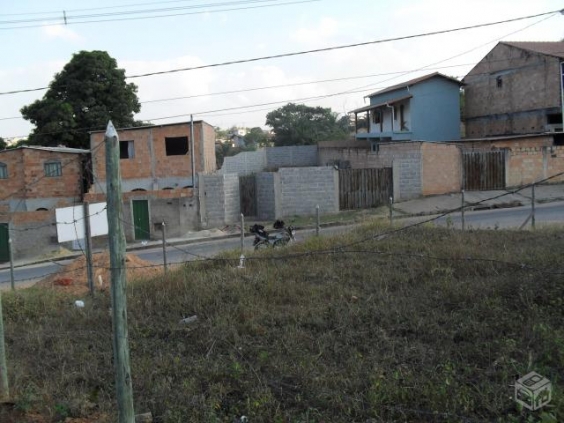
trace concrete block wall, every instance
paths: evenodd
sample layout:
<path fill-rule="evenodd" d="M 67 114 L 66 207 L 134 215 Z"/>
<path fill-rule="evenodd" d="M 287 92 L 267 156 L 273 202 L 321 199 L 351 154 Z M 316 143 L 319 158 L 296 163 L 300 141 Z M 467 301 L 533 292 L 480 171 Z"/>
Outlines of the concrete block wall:
<path fill-rule="evenodd" d="M 318 149 L 317 145 L 306 145 L 304 146 L 296 146 L 270 147 L 266 148 L 266 152 L 267 168 L 273 170 L 285 167 L 306 167 L 317 166 L 318 162 Z"/>
<path fill-rule="evenodd" d="M 199 189 L 200 209 L 200 223 L 202 227 L 221 227 L 227 224 L 239 221 L 240 214 L 239 176 L 236 174 L 225 174 L 203 175 L 199 175 L 200 185 Z"/>
<path fill-rule="evenodd" d="M 339 193 L 338 172 L 332 167 L 305 167 L 303 168 L 283 168 L 278 171 L 280 178 L 279 186 L 280 194 L 281 217 L 285 217 L 297 215 L 311 215 L 316 213 L 316 205 L 319 205 L 322 214 L 339 212 Z"/>
<path fill-rule="evenodd" d="M 506 185 L 509 187 L 514 187 L 539 181 L 562 172 L 564 172 L 564 146 L 544 146 L 540 147 L 524 147 L 511 149 L 508 153 L 506 172 Z M 564 182 L 564 176 L 560 176 L 552 179 L 548 183 Z"/>
<path fill-rule="evenodd" d="M 222 174 L 232 174 L 247 175 L 264 171 L 267 166 L 266 151 L 265 149 L 249 152 L 241 152 L 235 156 L 225 157 L 223 165 L 219 171 Z"/>
<path fill-rule="evenodd" d="M 455 145 L 450 144 L 428 143 L 424 143 L 421 147 L 421 191 L 422 195 L 442 194 L 456 192 L 460 192 L 462 180 L 461 171 L 461 150 Z"/>
<path fill-rule="evenodd" d="M 257 217 L 261 220 L 267 220 L 276 219 L 276 217 L 282 215 L 279 209 L 280 205 L 280 194 L 279 190 L 280 182 L 280 176 L 278 173 L 270 172 L 264 172 L 256 174 L 257 200 Z"/>
<path fill-rule="evenodd" d="M 399 159 L 394 160 L 392 166 L 393 170 L 394 190 L 393 197 L 395 202 L 399 201 L 403 201 L 420 197 L 422 193 L 421 174 L 421 159 L 417 157 L 411 157 L 413 158 Z"/>

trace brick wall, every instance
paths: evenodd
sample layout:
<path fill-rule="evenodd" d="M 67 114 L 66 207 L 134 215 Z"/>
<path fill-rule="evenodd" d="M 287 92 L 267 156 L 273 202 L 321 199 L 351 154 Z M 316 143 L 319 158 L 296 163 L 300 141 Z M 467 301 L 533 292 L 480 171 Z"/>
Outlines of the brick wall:
<path fill-rule="evenodd" d="M 447 193 L 458 192 L 461 190 L 461 154 L 459 148 L 453 144 L 424 143 L 421 148 L 422 158 L 421 162 L 422 168 L 421 174 L 422 187 L 421 191 L 423 195 L 443 194 Z"/>
<path fill-rule="evenodd" d="M 508 155 L 506 173 L 506 183 L 508 187 L 514 187 L 539 181 L 562 172 L 564 172 L 564 146 L 554 146 L 550 147 L 545 146 L 541 147 L 519 147 L 509 150 Z M 549 180 L 550 183 L 560 182 L 564 181 L 564 176 L 560 176 Z"/>
<path fill-rule="evenodd" d="M 192 173 L 191 154 L 192 144 L 190 140 L 190 122 L 177 124 L 118 130 L 119 141 L 134 141 L 134 158 L 120 160 L 122 182 L 124 191 L 130 191 L 135 189 L 156 190 L 166 188 L 192 186 Z M 210 125 L 198 120 L 194 125 L 194 148 L 196 172 L 206 172 L 215 170 L 215 132 L 210 129 Z M 104 134 L 100 132 L 91 133 L 91 142 L 93 169 L 94 175 L 99 183 L 92 186 L 92 192 L 105 191 L 105 178 L 106 180 Z M 189 154 L 184 155 L 166 155 L 166 137 L 187 137 Z"/>

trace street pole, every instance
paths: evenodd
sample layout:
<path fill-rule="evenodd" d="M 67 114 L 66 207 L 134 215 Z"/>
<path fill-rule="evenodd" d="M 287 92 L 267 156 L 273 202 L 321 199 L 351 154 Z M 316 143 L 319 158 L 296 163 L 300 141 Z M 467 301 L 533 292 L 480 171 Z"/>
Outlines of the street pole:
<path fill-rule="evenodd" d="M 320 212 L 319 205 L 316 205 L 316 236 L 319 236 L 320 230 Z"/>
<path fill-rule="evenodd" d="M 3 318 L 2 305 L 2 295 L 0 289 L 0 400 L 9 400 L 9 388 L 8 381 L 7 366 L 5 344 L 4 337 L 5 339 L 4 330 Z"/>
<path fill-rule="evenodd" d="M 121 181 L 119 162 L 120 158 L 119 137 L 111 121 L 109 121 L 105 135 L 107 195 L 107 212 L 109 235 L 109 242 L 111 277 L 112 320 L 113 326 L 113 347 L 119 423 L 135 423 L 135 418 L 133 404 L 133 397 L 128 340 L 125 259 L 126 246 L 124 233 L 122 225 L 123 217 Z"/>
<path fill-rule="evenodd" d="M 195 178 L 195 152 L 194 129 L 194 124 L 193 115 L 190 115 L 190 144 L 191 166 L 191 172 L 192 184 L 193 192 L 195 192 L 196 185 Z"/>
<path fill-rule="evenodd" d="M 242 213 L 240 214 L 241 220 L 241 225 L 240 240 L 240 244 L 241 256 L 245 255 L 244 254 L 244 214 Z"/>
<path fill-rule="evenodd" d="M 465 193 L 464 188 L 461 192 L 461 223 L 462 231 L 466 230 L 465 229 Z"/>
<path fill-rule="evenodd" d="M 161 225 L 162 233 L 162 240 L 163 256 L 164 272 L 167 273 L 167 260 L 166 241 L 166 237 L 165 222 L 163 221 Z"/>
<path fill-rule="evenodd" d="M 11 234 L 11 221 L 8 225 L 8 236 L 9 252 L 10 268 L 10 272 L 11 290 L 14 291 L 15 289 L 14 265 L 13 260 L 13 246 Z"/>
<path fill-rule="evenodd" d="M 393 226 L 393 197 L 390 196 L 389 199 L 389 214 L 390 226 Z"/>
<path fill-rule="evenodd" d="M 90 224 L 89 203 L 86 201 L 84 201 L 83 205 L 85 236 L 85 240 L 87 272 L 87 278 L 89 291 L 91 296 L 95 295 L 94 294 L 94 281 L 93 276 L 92 253 L 92 248 L 91 233 Z"/>
<path fill-rule="evenodd" d="M 531 207 L 531 226 L 534 230 L 535 226 L 535 184 L 533 184 L 532 187 Z"/>

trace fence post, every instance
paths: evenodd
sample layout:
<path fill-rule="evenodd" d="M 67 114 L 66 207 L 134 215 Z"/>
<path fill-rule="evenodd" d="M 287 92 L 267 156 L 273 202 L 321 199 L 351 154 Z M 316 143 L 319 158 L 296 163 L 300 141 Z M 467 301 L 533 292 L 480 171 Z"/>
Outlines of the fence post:
<path fill-rule="evenodd" d="M 167 263 L 167 259 L 166 240 L 166 233 L 165 222 L 163 221 L 161 225 L 162 235 L 162 240 L 163 256 L 164 272 L 166 275 L 168 268 Z"/>
<path fill-rule="evenodd" d="M 389 214 L 390 226 L 393 226 L 393 198 L 391 195 L 389 198 Z"/>
<path fill-rule="evenodd" d="M 463 188 L 461 191 L 461 223 L 462 231 L 466 230 L 465 229 L 465 192 Z"/>
<path fill-rule="evenodd" d="M 320 230 L 320 212 L 319 205 L 316 205 L 316 236 L 319 236 Z"/>
<path fill-rule="evenodd" d="M 87 270 L 87 278 L 90 295 L 93 296 L 94 294 L 94 280 L 93 273 L 92 250 L 91 230 L 90 225 L 90 214 L 89 205 L 88 201 L 84 201 L 83 206 L 84 221 L 85 233 L 85 247 Z"/>
<path fill-rule="evenodd" d="M 15 290 L 15 279 L 14 273 L 13 252 L 13 246 L 11 234 L 11 226 L 12 228 L 11 221 L 8 225 L 8 239 L 9 253 L 10 267 L 10 271 L 11 291 Z"/>
<path fill-rule="evenodd" d="M 535 228 L 535 185 L 533 182 L 532 186 L 532 190 L 531 207 L 531 226 L 534 230 Z"/>

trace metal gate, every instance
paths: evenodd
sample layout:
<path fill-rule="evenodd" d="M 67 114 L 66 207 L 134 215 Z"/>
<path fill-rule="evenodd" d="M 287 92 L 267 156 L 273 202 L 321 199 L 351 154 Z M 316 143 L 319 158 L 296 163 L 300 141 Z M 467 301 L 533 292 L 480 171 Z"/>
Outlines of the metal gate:
<path fill-rule="evenodd" d="M 506 171 L 506 150 L 498 151 L 462 151 L 463 178 L 463 189 L 468 190 L 488 190 L 505 189 Z"/>
<path fill-rule="evenodd" d="M 134 234 L 136 240 L 146 240 L 150 239 L 150 224 L 148 204 L 148 200 L 132 200 L 133 215 L 134 223 Z"/>
<path fill-rule="evenodd" d="M 241 212 L 244 216 L 251 217 L 257 217 L 257 202 L 256 183 L 256 179 L 255 175 L 249 175 L 245 176 L 239 176 L 240 198 L 240 204 Z"/>
<path fill-rule="evenodd" d="M 341 210 L 370 208 L 377 207 L 388 202 L 393 193 L 393 175 L 392 168 L 383 168 L 379 169 L 371 168 L 369 169 L 345 169 L 339 170 L 339 201 Z"/>
<path fill-rule="evenodd" d="M 6 223 L 0 223 L 0 262 L 6 262 L 10 260 L 10 253 L 9 232 L 9 225 Z"/>

